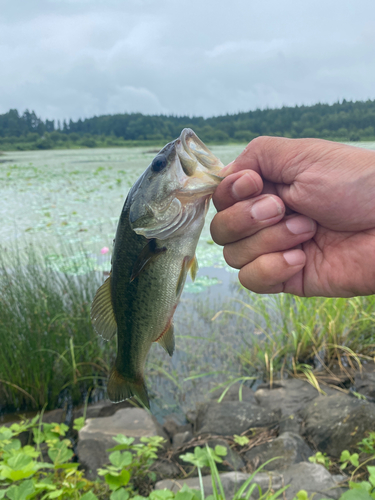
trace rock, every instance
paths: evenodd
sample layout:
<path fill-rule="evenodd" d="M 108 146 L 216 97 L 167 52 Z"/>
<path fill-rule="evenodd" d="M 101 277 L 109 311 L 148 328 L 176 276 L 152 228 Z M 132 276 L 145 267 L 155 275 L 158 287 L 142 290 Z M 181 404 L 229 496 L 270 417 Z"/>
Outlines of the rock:
<path fill-rule="evenodd" d="M 133 407 L 119 410 L 112 416 L 87 420 L 85 425 L 79 432 L 79 438 L 77 449 L 78 460 L 86 471 L 87 476 L 92 478 L 96 476 L 96 469 L 108 463 L 108 454 L 106 450 L 115 446 L 116 442 L 112 439 L 119 434 L 123 434 L 128 437 L 135 437 L 135 443 L 139 442 L 141 437 L 158 435 L 167 438 L 161 427 L 153 417 L 149 413 L 142 409 Z"/>
<path fill-rule="evenodd" d="M 286 432 L 292 432 L 298 434 L 300 434 L 302 421 L 302 417 L 298 414 L 292 414 L 287 417 L 283 417 L 280 422 L 279 425 L 279 432 L 280 434 Z"/>
<path fill-rule="evenodd" d="M 363 439 L 368 431 L 375 431 L 375 404 L 342 394 L 336 394 L 336 395 L 319 399 L 312 402 L 303 410 L 302 415 L 304 419 L 304 435 L 319 451 L 324 452 L 338 459 L 342 451 L 346 449 L 353 452 L 357 449 L 356 444 Z"/>
<path fill-rule="evenodd" d="M 229 435 L 240 434 L 250 428 L 257 427 L 263 427 L 277 424 L 281 416 L 281 411 L 270 411 L 248 402 L 233 402 L 232 401 L 219 403 L 215 402 L 202 403 L 197 405 L 197 417 L 194 431 L 196 435 L 208 434 L 225 435 Z"/>
<path fill-rule="evenodd" d="M 291 415 L 295 415 L 309 403 L 317 398 L 321 399 L 325 397 L 317 391 L 311 384 L 303 380 L 291 378 L 279 381 L 273 384 L 272 388 L 268 385 L 260 386 L 255 393 L 256 400 L 261 407 L 272 411 L 281 410 L 283 418 Z M 337 394 L 336 390 L 324 387 L 324 391 L 329 395 Z"/>
<path fill-rule="evenodd" d="M 126 408 L 133 408 L 134 406 L 127 400 L 120 403 L 113 403 L 107 400 L 103 400 L 96 403 L 87 406 L 86 415 L 86 419 L 104 417 L 111 416 L 121 409 Z M 84 406 L 80 406 L 82 407 L 75 408 L 73 414 L 73 418 L 75 419 L 83 416 L 84 412 Z"/>
<path fill-rule="evenodd" d="M 220 457 L 223 459 L 223 463 L 218 463 L 217 467 L 219 471 L 238 471 L 245 467 L 245 463 L 239 454 L 229 446 L 226 440 L 222 439 L 210 439 L 207 443 L 210 448 L 215 449 L 216 446 L 222 446 L 226 448 L 227 452 L 226 456 Z"/>
<path fill-rule="evenodd" d="M 307 491 L 309 498 L 312 493 L 317 493 L 313 496 L 314 500 L 331 499 L 339 499 L 344 490 L 338 487 L 334 478 L 322 465 L 306 462 L 302 462 L 292 466 L 283 473 L 284 485 L 291 485 L 285 492 L 287 500 L 292 500 L 298 492 L 302 489 Z"/>
<path fill-rule="evenodd" d="M 272 489 L 276 491 L 286 485 L 291 485 L 285 492 L 283 498 L 287 500 L 292 500 L 301 489 L 307 490 L 309 497 L 314 493 L 314 500 L 333 499 L 337 500 L 344 490 L 337 487 L 337 483 L 327 470 L 322 465 L 302 462 L 291 467 L 281 474 L 276 471 L 269 473 L 257 473 L 250 484 L 257 483 L 262 489 L 262 494 L 266 492 L 270 484 L 270 478 L 272 478 Z M 232 498 L 239 488 L 248 478 L 251 475 L 247 473 L 229 472 L 220 475 L 226 498 Z M 157 490 L 167 488 L 174 492 L 179 491 L 185 483 L 191 488 L 199 490 L 199 478 L 191 478 L 182 480 L 166 480 L 156 483 L 155 488 Z M 203 476 L 203 482 L 205 494 L 207 496 L 213 493 L 212 489 L 211 476 Z M 256 487 L 249 499 L 254 500 L 259 499 L 259 493 Z"/>
<path fill-rule="evenodd" d="M 229 472 L 227 473 L 219 474 L 226 498 L 232 498 L 235 493 L 248 478 L 250 474 L 237 472 Z M 167 488 L 174 492 L 179 491 L 185 483 L 192 489 L 200 490 L 199 482 L 199 478 L 188 478 L 190 479 L 178 480 L 166 480 L 156 483 L 155 488 L 157 490 Z M 257 473 L 250 484 L 255 483 L 262 487 L 263 492 L 267 491 L 270 483 L 270 477 L 272 477 L 272 486 L 275 490 L 279 489 L 283 486 L 282 481 L 282 475 L 275 473 Z M 213 494 L 211 476 L 203 476 L 203 484 L 206 498 L 209 495 Z M 259 498 L 259 494 L 258 491 L 254 491 L 250 498 L 252 500 Z"/>
<path fill-rule="evenodd" d="M 292 465 L 300 462 L 307 461 L 309 456 L 313 455 L 312 451 L 299 435 L 291 432 L 285 432 L 275 439 L 255 447 L 244 454 L 245 458 L 251 465 L 253 469 L 256 469 L 267 461 L 275 457 L 282 457 L 271 462 L 264 467 L 265 470 L 284 470 Z"/>
<path fill-rule="evenodd" d="M 86 478 L 93 481 L 98 478 L 97 469 L 101 467 L 109 462 L 107 450 L 109 444 L 98 439 L 84 439 L 79 441 L 76 447 L 76 452 L 78 457 L 78 461 L 85 471 Z M 114 446 L 117 443 L 113 442 Z"/>
<path fill-rule="evenodd" d="M 356 392 L 360 393 L 373 400 L 375 400 L 375 371 L 364 371 L 361 373 L 357 373 L 355 376 L 355 388 Z"/>
<path fill-rule="evenodd" d="M 190 441 L 193 437 L 193 435 L 191 431 L 187 431 L 179 433 L 178 433 L 173 436 L 173 442 L 172 440 L 173 448 L 178 448 L 182 446 L 184 444 Z"/>
<path fill-rule="evenodd" d="M 155 472 L 157 477 L 157 481 L 167 478 L 171 478 L 178 477 L 181 473 L 180 469 L 174 462 L 164 459 L 159 459 L 154 462 L 150 468 L 150 471 Z"/>
<path fill-rule="evenodd" d="M 186 420 L 190 423 L 194 425 L 197 416 L 197 412 L 194 408 L 194 410 L 188 410 L 186 413 Z"/>
<path fill-rule="evenodd" d="M 258 404 L 255 398 L 254 391 L 248 387 L 238 382 L 232 385 L 226 393 L 222 401 L 240 401 L 239 396 L 241 390 L 242 396 L 242 401 L 246 402 L 250 402 L 254 404 Z M 218 400 L 221 396 L 225 389 L 226 388 L 221 388 L 215 390 L 210 396 L 210 400 Z"/>
<path fill-rule="evenodd" d="M 62 409 L 56 409 L 44 413 L 43 415 L 43 419 L 42 419 L 44 423 L 55 423 L 60 424 L 65 422 L 66 414 L 66 410 Z"/>
<path fill-rule="evenodd" d="M 171 414 L 166 417 L 163 424 L 163 428 L 164 430 L 171 440 L 173 440 L 173 436 L 178 433 L 183 433 L 189 430 L 192 434 L 192 424 L 187 422 L 180 416 L 175 414 Z"/>

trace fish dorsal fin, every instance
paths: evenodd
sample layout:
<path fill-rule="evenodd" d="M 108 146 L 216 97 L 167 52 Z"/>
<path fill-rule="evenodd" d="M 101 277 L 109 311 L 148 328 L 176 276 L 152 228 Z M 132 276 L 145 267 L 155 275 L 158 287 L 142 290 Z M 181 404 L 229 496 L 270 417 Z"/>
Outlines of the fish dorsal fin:
<path fill-rule="evenodd" d="M 146 266 L 153 261 L 167 250 L 166 247 L 156 247 L 156 239 L 150 239 L 149 241 L 142 250 L 137 260 L 134 265 L 130 279 L 130 283 L 141 273 Z"/>
<path fill-rule="evenodd" d="M 172 356 L 174 351 L 175 345 L 174 330 L 174 326 L 172 322 L 171 322 L 168 328 L 157 341 L 165 350 L 170 356 Z"/>
<path fill-rule="evenodd" d="M 91 307 L 91 321 L 96 332 L 106 340 L 110 340 L 117 332 L 117 325 L 113 309 L 111 295 L 111 279 L 110 275 L 97 291 Z"/>
<path fill-rule="evenodd" d="M 194 256 L 189 265 L 190 265 L 190 275 L 193 282 L 194 282 L 197 274 L 198 268 L 199 268 L 197 258 L 195 254 Z"/>

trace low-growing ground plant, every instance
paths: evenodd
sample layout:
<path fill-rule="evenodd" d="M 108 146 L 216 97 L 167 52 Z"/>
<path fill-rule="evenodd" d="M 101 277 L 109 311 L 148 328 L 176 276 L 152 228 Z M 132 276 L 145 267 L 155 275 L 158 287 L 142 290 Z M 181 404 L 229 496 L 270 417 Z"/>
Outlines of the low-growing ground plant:
<path fill-rule="evenodd" d="M 197 467 L 200 480 L 200 491 L 194 490 L 184 485 L 180 491 L 175 493 L 167 489 L 151 491 L 156 476 L 149 470 L 157 457 L 157 452 L 163 444 L 163 438 L 157 436 L 141 439 L 140 443 L 134 443 L 134 439 L 120 434 L 114 440 L 118 444 L 109 450 L 110 464 L 98 470 L 99 475 L 103 477 L 105 481 L 91 481 L 85 478 L 77 462 L 73 462 L 74 455 L 70 441 L 67 437 L 68 428 L 65 424 L 43 423 L 37 415 L 34 419 L 13 424 L 9 427 L 0 427 L 0 499 L 15 500 L 50 500 L 54 499 L 69 500 L 147 500 L 226 500 L 224 491 L 216 464 L 222 462 L 227 450 L 223 446 L 217 446 L 213 449 L 209 447 L 196 447 L 193 453 L 182 454 L 181 458 Z M 253 492 L 257 490 L 260 500 L 275 500 L 281 497 L 287 486 L 273 492 L 271 483 L 265 492 L 253 481 L 255 476 L 270 460 L 254 472 L 233 496 L 233 500 L 249 500 Z M 207 495 L 204 490 L 201 469 L 208 466 L 211 472 L 213 494 Z M 32 437 L 33 445 L 29 444 L 22 446 L 19 438 L 21 433 L 28 433 Z M 82 417 L 74 422 L 75 429 L 80 430 L 85 422 Z"/>

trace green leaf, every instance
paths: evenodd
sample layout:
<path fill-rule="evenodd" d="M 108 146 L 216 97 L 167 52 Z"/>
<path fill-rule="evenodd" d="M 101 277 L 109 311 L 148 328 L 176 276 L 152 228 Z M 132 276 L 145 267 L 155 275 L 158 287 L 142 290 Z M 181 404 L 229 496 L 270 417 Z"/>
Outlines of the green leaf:
<path fill-rule="evenodd" d="M 109 486 L 111 490 L 116 490 L 120 488 L 121 486 L 125 486 L 129 482 L 130 478 L 130 474 L 128 470 L 124 470 L 118 475 L 108 474 L 104 477 L 106 482 Z"/>
<path fill-rule="evenodd" d="M 27 496 L 32 494 L 35 490 L 32 480 L 22 482 L 19 486 L 12 485 L 7 491 L 7 495 L 10 500 L 26 500 Z"/>
<path fill-rule="evenodd" d="M 349 460 L 351 455 L 350 456 L 350 452 L 347 450 L 343 450 L 341 454 L 340 459 L 341 462 L 344 462 Z"/>
<path fill-rule="evenodd" d="M 6 427 L 1 427 L 0 430 L 0 441 L 7 440 L 11 439 L 13 435 L 12 431 L 8 428 Z"/>
<path fill-rule="evenodd" d="M 355 453 L 351 455 L 349 461 L 350 459 L 351 464 L 356 467 L 359 467 L 359 457 L 358 453 Z"/>
<path fill-rule="evenodd" d="M 220 456 L 225 456 L 227 455 L 227 451 L 226 447 L 220 445 L 216 445 L 218 446 L 215 446 L 215 453 Z"/>
<path fill-rule="evenodd" d="M 175 493 L 175 495 L 174 500 L 193 500 L 194 496 L 194 493 L 187 491 L 182 492 L 181 489 L 179 492 Z"/>
<path fill-rule="evenodd" d="M 28 455 L 21 452 L 16 455 L 11 457 L 8 461 L 8 466 L 15 470 L 20 470 L 24 469 L 30 465 L 33 461 L 32 457 Z"/>
<path fill-rule="evenodd" d="M 73 429 L 77 431 L 78 432 L 83 428 L 85 424 L 85 420 L 83 416 L 75 419 L 74 418 L 73 425 Z"/>
<path fill-rule="evenodd" d="M 342 496 L 341 494 L 340 500 L 373 500 L 372 496 L 370 496 L 370 494 L 365 491 L 357 489 L 353 490 L 346 491 Z"/>
<path fill-rule="evenodd" d="M 52 499 L 57 498 L 63 494 L 64 492 L 64 490 L 63 489 L 59 489 L 47 494 L 47 498 Z"/>
<path fill-rule="evenodd" d="M 170 499 L 174 497 L 174 494 L 169 490 L 166 489 L 162 490 L 156 490 L 151 492 L 149 496 L 150 500 L 166 500 Z"/>
<path fill-rule="evenodd" d="M 127 500 L 129 497 L 129 492 L 124 489 L 125 488 L 121 488 L 111 493 L 110 498 L 110 500 Z"/>
<path fill-rule="evenodd" d="M 52 447 L 48 449 L 48 454 L 50 458 L 55 465 L 58 464 L 62 464 L 70 460 L 73 456 L 73 451 L 68 448 L 66 443 L 64 441 L 60 441 L 57 443 Z"/>
<path fill-rule="evenodd" d="M 352 489 L 357 491 L 360 490 L 364 491 L 369 493 L 371 490 L 371 485 L 369 482 L 365 481 L 364 481 L 357 483 L 349 481 L 349 487 Z"/>
<path fill-rule="evenodd" d="M 245 436 L 234 435 L 234 442 L 237 444 L 241 446 L 243 446 L 249 443 L 249 438 Z"/>
<path fill-rule="evenodd" d="M 124 444 L 129 446 L 134 442 L 135 438 L 131 437 L 127 437 L 122 434 L 119 434 L 115 437 L 112 439 L 120 444 Z"/>
<path fill-rule="evenodd" d="M 109 455 L 109 459 L 112 464 L 121 469 L 126 466 L 131 464 L 132 460 L 133 462 L 133 457 L 131 452 L 126 452 L 122 453 L 119 451 L 115 451 Z"/>
<path fill-rule="evenodd" d="M 300 490 L 296 495 L 296 496 L 294 500 L 309 500 L 308 495 L 308 493 L 304 490 Z"/>
<path fill-rule="evenodd" d="M 80 500 L 98 500 L 98 498 L 95 494 L 90 491 L 80 497 Z M 126 499 L 124 496 L 124 500 L 127 500 L 127 496 Z"/>
<path fill-rule="evenodd" d="M 8 489 L 0 490 L 0 500 L 3 499 L 9 488 Z"/>

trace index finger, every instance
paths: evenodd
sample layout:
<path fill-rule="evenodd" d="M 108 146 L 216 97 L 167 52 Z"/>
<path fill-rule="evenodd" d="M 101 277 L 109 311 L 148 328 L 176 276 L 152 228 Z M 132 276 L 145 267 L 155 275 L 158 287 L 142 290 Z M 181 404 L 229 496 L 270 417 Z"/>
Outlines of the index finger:
<path fill-rule="evenodd" d="M 291 139 L 287 138 L 262 136 L 252 140 L 241 154 L 230 164 L 225 167 L 222 171 L 222 175 L 229 175 L 244 170 L 252 170 L 256 172 L 264 179 L 280 185 L 291 185 L 296 179 L 297 175 L 307 168 L 313 162 L 317 162 L 329 153 L 335 153 L 339 145 L 319 139 Z"/>
<path fill-rule="evenodd" d="M 212 199 L 216 209 L 219 212 L 228 208 L 235 203 L 260 194 L 263 188 L 263 182 L 260 176 L 255 172 L 251 170 L 243 170 L 233 174 L 231 174 L 224 178 L 216 189 Z"/>

